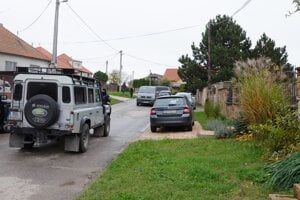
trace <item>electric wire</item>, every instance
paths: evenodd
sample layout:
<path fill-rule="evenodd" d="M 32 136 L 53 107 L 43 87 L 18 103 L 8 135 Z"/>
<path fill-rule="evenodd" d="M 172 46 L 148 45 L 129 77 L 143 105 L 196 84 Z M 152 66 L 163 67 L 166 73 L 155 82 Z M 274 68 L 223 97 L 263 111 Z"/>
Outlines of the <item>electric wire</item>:
<path fill-rule="evenodd" d="M 160 62 L 153 61 L 146 59 L 135 56 L 125 53 L 124 54 L 124 55 L 128 55 L 127 56 L 137 60 L 140 60 L 145 62 L 154 64 L 159 65 L 170 67 L 174 67 L 176 66 L 166 64 L 158 63 Z"/>
<path fill-rule="evenodd" d="M 43 15 L 50 5 L 52 1 L 53 0 L 49 0 L 48 4 L 46 6 L 39 16 L 30 24 L 26 27 L 21 30 L 17 31 L 19 33 L 27 30 L 28 29 L 39 20 L 42 15 Z"/>
<path fill-rule="evenodd" d="M 244 4 L 231 15 L 231 17 L 233 17 L 245 8 L 252 0 L 247 0 Z"/>
<path fill-rule="evenodd" d="M 70 9 L 79 19 L 95 36 L 103 42 L 109 47 L 113 50 L 115 51 L 119 51 L 113 47 L 108 43 L 93 30 L 83 19 L 68 3 L 66 3 L 67 5 Z"/>

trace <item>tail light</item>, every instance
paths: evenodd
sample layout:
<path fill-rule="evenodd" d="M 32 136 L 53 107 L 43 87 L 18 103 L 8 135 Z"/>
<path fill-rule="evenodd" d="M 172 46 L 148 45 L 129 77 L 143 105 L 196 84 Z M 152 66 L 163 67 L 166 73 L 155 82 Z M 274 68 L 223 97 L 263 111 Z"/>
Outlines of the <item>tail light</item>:
<path fill-rule="evenodd" d="M 154 108 L 151 108 L 150 113 L 150 115 L 156 115 L 156 112 Z"/>
<path fill-rule="evenodd" d="M 72 111 L 70 113 L 70 117 L 69 124 L 71 127 L 74 123 L 74 112 Z"/>
<path fill-rule="evenodd" d="M 185 114 L 189 114 L 190 113 L 190 109 L 186 107 L 185 109 L 184 107 L 183 113 Z"/>

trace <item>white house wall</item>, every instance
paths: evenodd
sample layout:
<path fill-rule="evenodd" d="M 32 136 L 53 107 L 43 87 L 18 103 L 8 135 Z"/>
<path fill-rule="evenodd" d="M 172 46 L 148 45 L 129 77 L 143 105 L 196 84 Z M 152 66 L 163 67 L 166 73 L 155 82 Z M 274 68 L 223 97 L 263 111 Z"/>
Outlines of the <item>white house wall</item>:
<path fill-rule="evenodd" d="M 31 58 L 27 58 L 19 56 L 10 55 L 2 54 L 0 52 L 0 71 L 5 71 L 5 62 L 7 61 L 16 62 L 17 64 L 17 66 L 24 67 L 29 67 L 30 65 L 34 65 L 42 67 L 48 67 L 50 62 L 51 61 L 45 61 Z"/>

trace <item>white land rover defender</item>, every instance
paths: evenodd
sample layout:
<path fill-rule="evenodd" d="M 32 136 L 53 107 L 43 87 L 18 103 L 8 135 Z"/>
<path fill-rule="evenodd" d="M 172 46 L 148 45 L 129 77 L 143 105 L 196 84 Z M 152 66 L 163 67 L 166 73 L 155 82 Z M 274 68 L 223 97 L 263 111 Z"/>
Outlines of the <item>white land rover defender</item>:
<path fill-rule="evenodd" d="M 8 122 L 10 133 L 9 143 L 11 147 L 28 148 L 32 148 L 34 144 L 38 145 L 47 143 L 60 138 L 64 138 L 65 144 L 65 151 L 87 152 L 90 134 L 90 129 L 94 130 L 93 136 L 98 137 L 102 136 L 104 137 L 109 136 L 111 107 L 102 100 L 101 86 L 99 81 L 76 74 L 73 69 L 40 68 L 37 72 L 28 68 L 17 68 L 17 73 L 14 79 L 12 99 Z"/>

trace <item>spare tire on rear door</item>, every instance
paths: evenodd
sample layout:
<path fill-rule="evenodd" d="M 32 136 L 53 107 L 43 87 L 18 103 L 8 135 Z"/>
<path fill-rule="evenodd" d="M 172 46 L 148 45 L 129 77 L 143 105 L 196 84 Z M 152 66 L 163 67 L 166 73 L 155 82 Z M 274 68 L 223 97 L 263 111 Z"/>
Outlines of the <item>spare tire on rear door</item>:
<path fill-rule="evenodd" d="M 24 111 L 25 111 L 25 117 L 29 124 L 36 128 L 45 128 L 52 125 L 53 124 L 58 120 L 59 111 L 57 102 L 54 99 L 47 95 L 41 94 L 34 96 L 27 101 Z"/>

